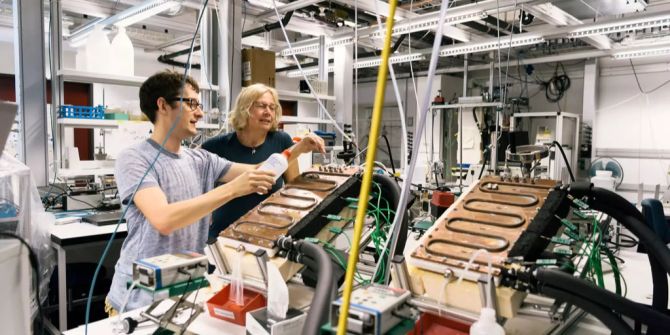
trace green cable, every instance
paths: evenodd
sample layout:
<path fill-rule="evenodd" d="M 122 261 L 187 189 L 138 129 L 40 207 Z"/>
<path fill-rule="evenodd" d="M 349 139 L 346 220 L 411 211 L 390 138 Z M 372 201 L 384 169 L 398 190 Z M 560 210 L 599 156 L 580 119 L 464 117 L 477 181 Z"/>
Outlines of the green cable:
<path fill-rule="evenodd" d="M 346 270 L 346 261 L 336 252 L 337 250 L 334 245 L 326 241 L 315 239 L 316 242 L 321 243 L 324 245 L 324 250 L 334 257 L 336 261 L 342 268 Z M 355 276 L 359 282 L 360 283 L 365 283 L 366 281 L 362 276 L 358 270 L 357 268 L 355 274 Z"/>
<path fill-rule="evenodd" d="M 609 260 L 609 263 L 612 268 L 613 274 L 614 274 L 615 286 L 615 292 L 616 294 L 621 296 L 621 281 L 619 269 L 613 254 L 609 248 L 605 248 L 604 251 Z"/>

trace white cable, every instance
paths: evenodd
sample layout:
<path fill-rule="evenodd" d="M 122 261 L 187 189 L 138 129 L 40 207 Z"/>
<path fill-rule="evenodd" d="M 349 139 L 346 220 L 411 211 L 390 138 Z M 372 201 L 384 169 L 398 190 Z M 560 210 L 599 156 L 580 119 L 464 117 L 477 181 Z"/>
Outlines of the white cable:
<path fill-rule="evenodd" d="M 417 88 L 413 66 L 413 62 L 409 62 L 410 72 L 412 83 L 415 100 L 416 106 L 416 115 L 418 115 L 420 108 L 419 104 L 419 100 Z M 411 44 L 411 33 L 408 33 L 408 53 L 410 54 L 412 53 Z M 420 150 L 420 146 L 414 146 L 412 150 Z M 413 0 L 410 3 L 410 12 L 412 12 Z M 425 149 L 428 153 L 427 141 L 424 142 L 426 147 Z M 407 158 L 403 157 L 403 160 Z"/>
<path fill-rule="evenodd" d="M 402 134 L 401 145 L 400 165 L 402 166 L 408 151 L 407 146 L 407 129 L 405 119 L 405 113 L 397 82 L 396 77 L 394 71 L 393 65 L 389 61 L 388 68 L 389 72 L 392 80 L 394 91 L 396 98 L 401 125 L 401 130 Z M 381 19 L 379 13 L 378 5 L 377 1 L 374 2 L 375 8 L 375 15 L 377 20 L 379 33 L 383 35 L 382 24 Z M 392 154 L 389 151 L 389 160 Z M 402 174 L 403 178 L 407 175 Z M 394 164 L 392 161 L 391 163 L 392 167 Z M 402 171 L 405 172 L 406 168 Z"/>
<path fill-rule="evenodd" d="M 115 330 L 119 330 L 122 329 L 122 321 L 121 316 L 124 312 L 128 302 L 131 294 L 133 290 L 139 283 L 139 281 L 135 280 L 137 281 L 133 281 L 126 294 L 124 298 L 123 303 L 120 310 L 119 310 L 117 314 L 117 318 L 115 324 Z"/>
<path fill-rule="evenodd" d="M 435 37 L 433 45 L 427 79 L 427 87 L 423 99 L 420 111 L 420 115 L 417 127 L 417 136 L 415 136 L 418 142 L 416 148 L 420 147 L 421 137 L 425 128 L 426 117 L 429 109 L 433 81 L 438 60 L 443 32 L 444 21 L 447 12 L 449 0 L 442 0 L 440 12 L 440 17 L 436 29 Z M 404 217 L 404 212 L 402 209 L 406 207 L 408 200 L 411 182 L 407 178 L 403 185 L 391 230 L 390 238 L 385 241 L 383 250 L 386 250 L 390 244 L 391 248 L 389 253 L 393 254 L 397 246 L 397 238 L 400 231 L 401 223 Z M 418 156 L 418 150 L 413 150 L 412 155 L 406 175 L 409 179 L 413 176 Z M 382 279 L 384 284 L 388 283 L 390 272 L 387 271 L 389 267 L 385 267 Z M 373 277 L 375 279 L 380 269 L 380 265 L 384 262 L 379 261 L 376 267 Z"/>
<path fill-rule="evenodd" d="M 272 0 L 273 5 L 276 16 L 285 39 L 288 47 L 297 66 L 302 76 L 310 90 L 311 94 L 313 95 L 321 109 L 331 121 L 336 130 L 342 134 L 343 138 L 353 143 L 356 148 L 358 146 L 344 131 L 337 123 L 335 120 L 327 110 L 323 104 L 321 100 L 316 93 L 311 83 L 305 74 L 301 65 L 294 52 L 289 38 L 288 37 L 284 24 L 277 9 L 276 1 Z"/>

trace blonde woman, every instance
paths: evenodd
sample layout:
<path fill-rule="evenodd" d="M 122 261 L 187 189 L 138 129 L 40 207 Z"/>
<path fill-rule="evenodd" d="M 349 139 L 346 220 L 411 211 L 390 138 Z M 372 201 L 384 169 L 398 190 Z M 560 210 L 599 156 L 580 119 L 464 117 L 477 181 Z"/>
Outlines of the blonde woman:
<path fill-rule="evenodd" d="M 277 129 L 282 112 L 276 90 L 263 84 L 254 84 L 242 89 L 237 98 L 234 109 L 230 116 L 230 122 L 234 130 L 230 133 L 217 136 L 205 142 L 201 147 L 232 162 L 251 164 L 258 164 L 264 162 L 272 153 L 279 153 L 293 146 L 291 153 L 292 157 L 312 151 L 324 152 L 324 142 L 320 137 L 311 135 L 306 137 L 294 146 L 291 136 Z M 215 237 L 233 222 L 253 208 L 270 195 L 283 186 L 284 182 L 288 182 L 299 175 L 298 162 L 294 160 L 287 170 L 267 194 L 261 194 L 254 193 L 235 199 L 214 211 L 209 234 L 210 238 Z"/>

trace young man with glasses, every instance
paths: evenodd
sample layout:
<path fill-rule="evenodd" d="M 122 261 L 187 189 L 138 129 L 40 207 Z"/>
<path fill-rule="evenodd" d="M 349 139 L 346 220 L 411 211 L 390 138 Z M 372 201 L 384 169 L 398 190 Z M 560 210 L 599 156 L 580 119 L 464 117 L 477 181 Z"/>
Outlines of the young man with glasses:
<path fill-rule="evenodd" d="M 230 122 L 234 130 L 233 132 L 215 137 L 205 142 L 201 147 L 230 161 L 249 164 L 257 164 L 263 162 L 274 153 L 280 153 L 293 145 L 293 140 L 288 134 L 278 129 L 282 111 L 276 90 L 263 84 L 254 84 L 242 89 L 236 100 L 235 106 L 230 116 Z M 213 213 L 209 237 L 214 239 L 223 230 L 284 185 L 284 181 L 290 181 L 299 175 L 298 161 L 293 161 L 287 170 L 267 194 L 252 193 L 235 199 L 223 205 Z M 313 150 L 325 152 L 323 140 L 319 136 L 309 135 L 302 139 L 291 152 L 291 159 L 302 153 Z"/>
<path fill-rule="evenodd" d="M 199 101 L 199 87 L 194 79 L 172 71 L 165 71 L 156 74 L 147 79 L 140 88 L 140 108 L 155 126 L 150 138 L 122 151 L 117 158 L 115 174 L 119 195 L 123 205 L 128 207 L 126 217 L 128 233 L 122 247 L 120 257 L 116 265 L 111 288 L 106 300 L 106 310 L 111 316 L 121 309 L 130 310 L 150 304 L 153 298 L 145 291 L 136 289 L 131 292 L 124 307 L 127 292 L 126 285 L 132 278 L 132 264 L 136 260 L 160 255 L 187 251 L 204 252 L 210 221 L 209 216 L 212 211 L 231 200 L 248 194 L 267 193 L 275 180 L 271 172 L 257 170 L 255 165 L 234 163 L 201 149 L 189 149 L 181 146 L 182 141 L 197 134 L 196 124 L 203 116 L 202 106 Z M 137 189 L 135 196 L 131 199 L 132 194 Z"/>

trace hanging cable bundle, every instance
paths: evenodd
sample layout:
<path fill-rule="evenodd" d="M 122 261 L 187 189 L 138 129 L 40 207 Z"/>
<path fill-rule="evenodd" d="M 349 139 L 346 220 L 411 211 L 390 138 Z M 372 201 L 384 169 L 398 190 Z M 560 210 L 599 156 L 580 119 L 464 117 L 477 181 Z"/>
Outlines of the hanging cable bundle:
<path fill-rule="evenodd" d="M 561 100 L 571 85 L 571 81 L 562 63 L 557 62 L 555 71 L 553 76 L 548 81 L 543 83 L 545 87 L 545 95 L 548 101 L 555 103 Z M 563 74 L 558 75 L 558 68 L 559 64 L 561 66 Z"/>

